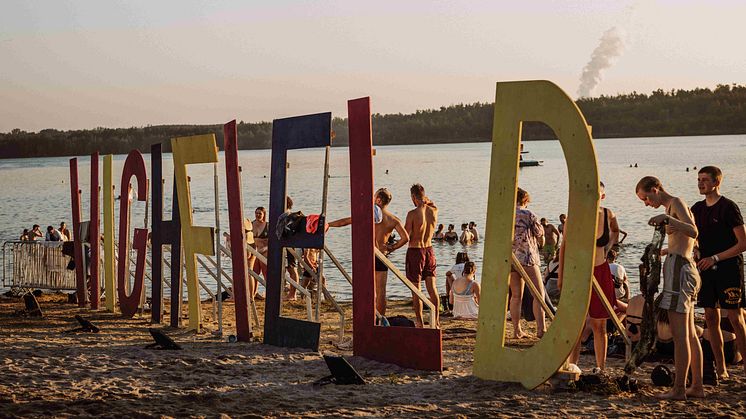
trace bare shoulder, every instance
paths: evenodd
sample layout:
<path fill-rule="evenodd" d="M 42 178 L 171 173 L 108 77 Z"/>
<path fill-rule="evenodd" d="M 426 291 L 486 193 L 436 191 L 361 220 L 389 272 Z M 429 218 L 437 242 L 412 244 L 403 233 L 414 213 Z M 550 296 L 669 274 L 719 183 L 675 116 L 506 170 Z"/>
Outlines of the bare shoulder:
<path fill-rule="evenodd" d="M 677 197 L 673 199 L 672 205 L 672 209 L 674 214 L 680 217 L 687 216 L 690 214 L 689 208 L 685 202 L 680 198 Z"/>

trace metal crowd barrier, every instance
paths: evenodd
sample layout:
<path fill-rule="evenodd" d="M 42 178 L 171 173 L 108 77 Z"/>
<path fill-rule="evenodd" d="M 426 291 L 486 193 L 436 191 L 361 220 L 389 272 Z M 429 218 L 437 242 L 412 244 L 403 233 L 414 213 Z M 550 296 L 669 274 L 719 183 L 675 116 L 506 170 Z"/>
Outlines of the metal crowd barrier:
<path fill-rule="evenodd" d="M 66 269 L 71 258 L 62 254 L 62 241 L 5 241 L 2 246 L 3 288 L 20 289 L 75 290 L 76 286 L 75 270 Z"/>

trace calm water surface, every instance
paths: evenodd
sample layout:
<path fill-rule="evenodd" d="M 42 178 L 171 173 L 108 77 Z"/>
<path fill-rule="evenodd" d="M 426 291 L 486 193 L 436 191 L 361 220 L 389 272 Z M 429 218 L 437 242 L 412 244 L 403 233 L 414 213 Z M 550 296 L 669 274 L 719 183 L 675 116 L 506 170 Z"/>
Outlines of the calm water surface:
<path fill-rule="evenodd" d="M 660 178 L 667 189 L 691 204 L 700 199 L 696 185 L 697 172 L 692 168 L 712 164 L 720 166 L 725 176 L 722 192 L 744 208 L 746 199 L 746 135 L 595 140 L 601 178 L 606 185 L 607 197 L 603 204 L 616 212 L 622 229 L 630 233 L 621 249 L 620 260 L 629 273 L 634 294 L 638 292 L 638 262 L 644 248 L 652 236 L 652 228 L 647 226 L 647 219 L 663 211 L 645 207 L 634 194 L 634 186 L 643 175 L 654 175 Z M 386 186 L 394 195 L 389 209 L 403 220 L 412 206 L 408 191 L 412 183 L 423 183 L 427 193 L 440 209 L 440 223 L 458 225 L 474 220 L 482 232 L 485 226 L 490 156 L 490 143 L 401 146 L 379 146 L 374 160 L 376 188 Z M 0 239 L 15 240 L 23 229 L 35 224 L 58 226 L 60 221 L 71 222 L 68 158 L 0 160 Z M 527 142 L 530 158 L 544 161 L 543 166 L 522 169 L 519 176 L 519 185 L 531 193 L 532 201 L 529 208 L 557 225 L 559 213 L 567 213 L 568 182 L 565 158 L 558 141 Z M 307 214 L 321 212 L 324 150 L 289 151 L 290 165 L 288 191 L 295 201 L 295 207 Z M 242 183 L 245 215 L 253 216 L 255 206 L 268 206 L 271 151 L 267 150 L 249 151 L 240 151 L 240 164 L 243 168 Z M 349 161 L 347 148 L 332 149 L 327 218 L 332 219 L 349 216 Z M 188 168 L 191 177 L 195 224 L 216 226 L 212 165 L 195 165 Z M 451 266 L 458 251 L 467 250 L 480 270 L 483 257 L 482 242 L 468 246 L 443 244 L 434 244 L 438 265 L 439 287 L 443 287 L 445 271 Z M 330 230 L 327 244 L 347 269 L 351 271 L 350 227 Z M 341 300 L 351 299 L 351 287 L 328 262 L 325 267 L 331 291 Z M 83 193 L 83 219 L 88 219 L 90 158 L 79 157 L 80 180 Z M 221 154 L 218 172 L 222 231 L 228 230 L 223 158 Z M 170 155 L 165 155 L 164 175 L 166 179 L 167 201 L 165 208 L 170 208 L 170 198 L 172 171 Z M 145 220 L 145 203 L 136 202 L 132 218 L 133 227 L 142 227 Z M 405 287 L 389 275 L 389 296 L 401 297 L 409 294 Z M 120 177 L 125 155 L 114 157 L 114 176 L 117 195 L 120 188 Z M 390 256 L 403 272 L 405 249 L 401 249 Z M 212 287 L 217 285 L 203 272 L 201 278 Z M 149 171 L 149 156 L 145 155 L 147 166 Z M 115 216 L 118 220 L 118 201 Z"/>

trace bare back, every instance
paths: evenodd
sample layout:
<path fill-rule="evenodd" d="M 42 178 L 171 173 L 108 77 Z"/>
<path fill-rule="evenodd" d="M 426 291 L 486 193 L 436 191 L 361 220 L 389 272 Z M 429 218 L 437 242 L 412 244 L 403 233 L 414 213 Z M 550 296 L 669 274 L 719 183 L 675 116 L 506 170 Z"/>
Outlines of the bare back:
<path fill-rule="evenodd" d="M 409 248 L 426 248 L 432 246 L 432 238 L 436 228 L 437 220 L 437 215 L 438 209 L 431 202 L 429 203 L 420 205 L 409 212 L 406 219 L 405 228 L 409 235 Z"/>

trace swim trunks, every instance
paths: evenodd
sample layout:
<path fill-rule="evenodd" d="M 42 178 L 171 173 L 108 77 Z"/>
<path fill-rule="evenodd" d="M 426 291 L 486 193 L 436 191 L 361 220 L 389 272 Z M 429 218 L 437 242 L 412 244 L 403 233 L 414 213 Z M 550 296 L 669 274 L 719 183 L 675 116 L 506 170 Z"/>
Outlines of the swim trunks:
<path fill-rule="evenodd" d="M 432 247 L 428 247 L 426 248 L 408 248 L 406 256 L 406 277 L 413 283 L 418 284 L 423 277 L 432 277 L 436 276 L 436 258 Z"/>
<path fill-rule="evenodd" d="M 378 272 L 386 272 L 388 271 L 388 267 L 377 257 L 375 259 L 375 271 Z"/>
<path fill-rule="evenodd" d="M 699 289 L 701 284 L 700 275 L 693 261 L 680 255 L 670 254 L 666 258 L 663 267 L 663 286 L 662 295 L 659 307 L 666 310 L 673 310 L 679 313 L 685 314 L 691 311 Z"/>
<path fill-rule="evenodd" d="M 701 288 L 698 295 L 697 306 L 704 308 L 713 308 L 734 309 L 746 307 L 746 300 L 744 297 L 744 281 L 743 258 L 742 254 L 735 257 L 720 261 L 711 268 L 700 273 L 701 281 Z"/>
<path fill-rule="evenodd" d="M 611 273 L 608 262 L 604 260 L 604 263 L 594 267 L 594 276 L 598 282 L 606 298 L 610 302 L 612 309 L 617 307 L 616 296 L 613 279 Z M 594 319 L 608 319 L 610 316 L 595 291 L 592 290 L 589 308 L 589 316 Z"/>
<path fill-rule="evenodd" d="M 557 249 L 557 245 L 555 244 L 545 244 L 540 250 L 540 252 L 545 263 L 548 264 L 555 256 Z"/>

